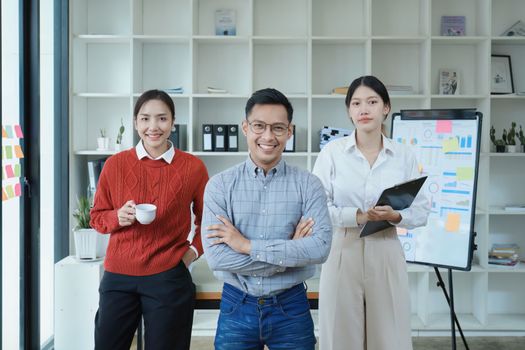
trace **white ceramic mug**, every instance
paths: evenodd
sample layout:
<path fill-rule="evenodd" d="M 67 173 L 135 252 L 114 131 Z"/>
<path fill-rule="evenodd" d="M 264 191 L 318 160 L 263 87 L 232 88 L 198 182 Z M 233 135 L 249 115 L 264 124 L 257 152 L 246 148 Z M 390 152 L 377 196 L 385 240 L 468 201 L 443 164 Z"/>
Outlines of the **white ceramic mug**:
<path fill-rule="evenodd" d="M 151 204 L 139 204 L 135 206 L 136 214 L 136 218 L 140 223 L 145 225 L 150 223 L 155 219 L 157 207 L 155 205 Z"/>

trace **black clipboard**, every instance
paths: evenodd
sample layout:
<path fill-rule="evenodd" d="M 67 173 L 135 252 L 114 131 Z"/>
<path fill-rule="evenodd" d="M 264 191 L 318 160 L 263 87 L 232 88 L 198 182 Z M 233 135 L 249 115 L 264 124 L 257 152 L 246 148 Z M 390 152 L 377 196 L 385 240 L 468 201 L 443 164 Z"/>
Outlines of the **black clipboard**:
<path fill-rule="evenodd" d="M 395 210 L 400 210 L 409 208 L 428 176 L 424 176 L 419 178 L 413 179 L 403 183 L 398 184 L 383 191 L 375 206 L 386 205 L 390 205 Z M 360 237 L 364 237 L 392 226 L 394 226 L 387 221 L 370 221 L 365 224 L 360 233 Z"/>

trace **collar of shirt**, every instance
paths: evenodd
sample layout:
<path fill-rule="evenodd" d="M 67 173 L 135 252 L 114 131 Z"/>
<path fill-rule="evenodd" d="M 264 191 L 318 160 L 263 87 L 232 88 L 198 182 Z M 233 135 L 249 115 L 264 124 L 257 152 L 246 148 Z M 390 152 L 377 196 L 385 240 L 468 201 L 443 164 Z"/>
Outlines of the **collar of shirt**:
<path fill-rule="evenodd" d="M 136 149 L 136 153 L 139 160 L 146 157 L 151 159 L 154 160 L 158 160 L 162 159 L 168 163 L 170 165 L 175 155 L 175 150 L 173 145 L 171 141 L 168 140 L 169 146 L 168 150 L 165 152 L 160 156 L 156 158 L 151 157 L 147 152 L 144 147 L 142 141 L 143 140 L 140 140 L 137 145 L 135 149 Z"/>
<path fill-rule="evenodd" d="M 354 130 L 351 135 L 347 138 L 348 140 L 344 149 L 346 153 L 347 152 L 350 152 L 355 151 L 356 147 L 356 131 Z M 382 134 L 382 138 L 383 148 L 386 152 L 387 151 L 393 155 L 395 154 L 395 148 L 393 144 L 393 140 L 390 139 L 386 137 Z"/>
<path fill-rule="evenodd" d="M 258 166 L 254 163 L 250 156 L 249 156 L 245 163 L 249 174 L 256 178 L 259 173 L 260 173 L 264 174 L 264 170 Z M 268 173 L 272 172 L 273 174 L 280 173 L 284 174 L 285 172 L 285 161 L 281 158 L 276 166 L 271 169 Z"/>

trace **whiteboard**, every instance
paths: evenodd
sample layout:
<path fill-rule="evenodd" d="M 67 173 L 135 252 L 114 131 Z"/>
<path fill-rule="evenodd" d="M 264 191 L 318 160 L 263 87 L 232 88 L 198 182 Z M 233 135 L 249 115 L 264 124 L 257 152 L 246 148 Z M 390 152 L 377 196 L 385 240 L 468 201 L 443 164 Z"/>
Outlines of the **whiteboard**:
<path fill-rule="evenodd" d="M 427 225 L 413 230 L 398 229 L 398 234 L 408 262 L 462 270 L 470 270 L 474 244 L 474 227 L 481 128 L 481 113 L 470 110 L 449 109 L 451 110 L 403 110 L 392 115 L 392 139 L 397 142 L 411 145 L 416 155 L 421 173 L 429 177 L 422 188 L 430 202 L 430 212 Z"/>

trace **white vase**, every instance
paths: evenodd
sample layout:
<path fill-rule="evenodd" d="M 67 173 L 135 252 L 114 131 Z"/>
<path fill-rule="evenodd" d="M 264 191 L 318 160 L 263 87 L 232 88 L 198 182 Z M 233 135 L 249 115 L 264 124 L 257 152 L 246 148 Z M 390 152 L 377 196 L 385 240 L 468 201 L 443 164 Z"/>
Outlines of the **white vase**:
<path fill-rule="evenodd" d="M 105 137 L 101 137 L 97 138 L 97 146 L 98 144 L 97 150 L 100 151 L 105 151 L 109 149 L 109 138 Z"/>
<path fill-rule="evenodd" d="M 114 146 L 114 151 L 119 152 L 121 151 L 121 144 L 119 143 L 115 143 Z"/>
<path fill-rule="evenodd" d="M 102 234 L 98 233 L 95 229 L 89 228 L 91 229 L 73 229 L 74 237 L 76 257 L 78 261 L 90 261 L 101 258 L 105 256 L 110 236 L 109 234 Z"/>
<path fill-rule="evenodd" d="M 507 145 L 507 152 L 510 153 L 516 153 L 517 151 L 517 146 L 515 145 Z"/>
<path fill-rule="evenodd" d="M 74 229 L 74 236 L 76 257 L 79 261 L 86 260 L 95 260 L 97 257 L 97 237 L 98 233 L 93 229 Z"/>

